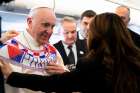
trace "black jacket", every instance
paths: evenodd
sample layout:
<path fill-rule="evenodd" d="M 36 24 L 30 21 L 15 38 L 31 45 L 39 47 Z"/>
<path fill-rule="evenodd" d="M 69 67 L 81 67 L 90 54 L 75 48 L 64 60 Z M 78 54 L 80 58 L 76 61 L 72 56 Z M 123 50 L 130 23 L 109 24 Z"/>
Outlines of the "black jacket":
<path fill-rule="evenodd" d="M 127 30 L 130 32 L 132 39 L 134 42 L 136 46 L 140 48 L 140 35 L 129 29 Z"/>
<path fill-rule="evenodd" d="M 3 75 L 1 71 L 1 68 L 0 70 L 0 93 L 5 93 L 4 86 L 4 79 Z M 3 44 L 0 40 L 0 46 L 4 45 Z"/>
<path fill-rule="evenodd" d="M 87 50 L 87 48 L 85 42 L 81 40 L 77 40 L 76 43 L 77 56 L 77 60 L 81 57 L 82 57 L 86 54 Z M 60 55 L 61 55 L 64 62 L 64 65 L 67 65 L 69 63 L 68 60 L 69 62 L 68 57 L 66 53 L 63 45 L 61 39 L 60 41 L 54 44 L 55 48 L 59 51 Z"/>
<path fill-rule="evenodd" d="M 0 69 L 0 93 L 5 93 L 4 88 L 4 78 L 2 73 Z"/>

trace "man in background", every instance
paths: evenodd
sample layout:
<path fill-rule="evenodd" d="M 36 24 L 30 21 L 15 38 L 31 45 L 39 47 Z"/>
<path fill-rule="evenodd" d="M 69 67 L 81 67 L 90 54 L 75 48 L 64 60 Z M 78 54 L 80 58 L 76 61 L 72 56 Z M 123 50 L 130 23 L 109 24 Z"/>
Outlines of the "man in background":
<path fill-rule="evenodd" d="M 123 6 L 118 6 L 115 11 L 116 14 L 121 17 L 121 18 L 124 22 L 127 27 L 128 25 L 128 24 L 130 21 L 130 8 L 126 6 L 122 5 Z M 140 35 L 128 28 L 128 32 L 129 31 L 134 42 L 137 47 L 140 47 Z"/>
<path fill-rule="evenodd" d="M 83 49 L 85 49 L 87 53 L 87 42 L 88 28 L 90 27 L 88 27 L 92 19 L 96 16 L 96 12 L 95 12 L 92 10 L 88 10 L 84 11 L 81 15 L 80 22 L 80 29 L 77 33 L 77 41 L 83 42 L 80 44 L 86 48 Z"/>
<path fill-rule="evenodd" d="M 76 20 L 72 17 L 67 16 L 65 17 L 61 20 L 61 25 L 63 30 L 62 32 L 63 40 L 61 40 L 54 44 L 54 45 L 57 49 L 61 55 L 63 59 L 64 63 L 64 65 L 66 65 L 67 66 L 69 70 L 73 70 L 73 69 L 77 63 L 77 60 L 85 54 L 86 50 L 85 44 L 82 43 L 85 43 L 79 40 L 77 40 L 77 30 L 76 32 L 77 25 Z M 72 52 L 72 57 L 70 56 L 71 54 Z"/>
<path fill-rule="evenodd" d="M 84 11 L 81 15 L 80 22 L 80 30 L 78 32 L 78 36 L 77 34 L 78 38 L 77 36 L 78 40 L 80 39 L 81 40 L 85 40 L 87 37 L 88 30 L 88 26 L 90 22 L 96 15 L 96 13 L 92 10 L 88 10 Z"/>

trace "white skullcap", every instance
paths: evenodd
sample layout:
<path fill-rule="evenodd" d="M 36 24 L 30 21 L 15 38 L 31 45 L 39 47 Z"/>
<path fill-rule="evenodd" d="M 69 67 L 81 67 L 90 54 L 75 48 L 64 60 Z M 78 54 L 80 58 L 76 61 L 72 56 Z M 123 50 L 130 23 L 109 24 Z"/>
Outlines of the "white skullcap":
<path fill-rule="evenodd" d="M 55 5 L 54 4 L 54 0 L 36 0 L 36 2 L 35 0 L 33 4 L 30 8 L 31 10 L 36 8 L 43 7 L 47 7 L 53 9 Z M 32 1 L 33 1 L 34 0 L 32 0 Z"/>

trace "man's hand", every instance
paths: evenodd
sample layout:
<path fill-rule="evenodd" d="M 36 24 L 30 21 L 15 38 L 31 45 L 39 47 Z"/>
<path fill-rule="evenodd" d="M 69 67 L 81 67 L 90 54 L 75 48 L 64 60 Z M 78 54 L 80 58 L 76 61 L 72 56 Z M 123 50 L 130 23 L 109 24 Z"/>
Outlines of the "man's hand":
<path fill-rule="evenodd" d="M 2 34 L 2 36 L 0 40 L 1 40 L 1 42 L 5 43 L 6 41 L 18 35 L 20 33 L 14 30 L 9 30 L 11 31 L 8 31 Z"/>
<path fill-rule="evenodd" d="M 11 67 L 8 62 L 4 62 L 1 58 L 0 60 L 0 68 L 5 77 L 8 78 L 9 75 L 13 72 Z"/>

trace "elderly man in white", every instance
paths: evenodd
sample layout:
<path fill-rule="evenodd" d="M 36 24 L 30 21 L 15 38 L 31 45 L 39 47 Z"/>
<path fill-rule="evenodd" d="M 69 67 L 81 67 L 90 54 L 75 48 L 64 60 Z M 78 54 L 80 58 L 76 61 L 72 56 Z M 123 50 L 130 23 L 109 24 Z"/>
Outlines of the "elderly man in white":
<path fill-rule="evenodd" d="M 47 66 L 47 70 L 45 70 L 45 69 L 41 71 L 37 70 L 29 69 L 31 68 L 26 68 L 19 66 L 17 66 L 13 64 L 11 64 L 14 71 L 20 72 L 23 73 L 35 74 L 44 75 L 48 75 L 62 73 L 66 71 L 65 67 L 63 63 L 63 61 L 59 53 L 53 46 L 49 44 L 49 39 L 53 31 L 53 27 L 55 26 L 56 18 L 55 14 L 52 9 L 51 9 L 47 7 L 42 6 L 41 8 L 40 6 L 32 9 L 31 10 L 27 18 L 27 26 L 26 30 L 18 35 L 19 36 L 14 37 L 15 42 L 20 46 L 18 47 L 24 47 L 28 50 L 44 51 L 45 54 L 47 51 L 49 55 L 50 52 L 50 51 L 52 48 L 54 52 L 55 50 L 55 54 L 50 55 L 49 56 L 48 54 L 48 58 L 53 57 L 51 61 L 55 61 L 54 60 L 56 61 L 51 63 Z M 32 91 L 28 89 L 24 89 L 14 88 L 8 85 L 6 85 L 6 93 L 42 93 L 39 91 Z M 10 40 L 6 42 L 12 42 L 13 39 Z M 29 61 L 33 61 L 33 58 L 32 60 Z M 34 60 L 35 62 L 35 57 Z M 51 49 L 49 49 L 50 47 Z M 39 52 L 38 53 L 39 55 Z"/>

